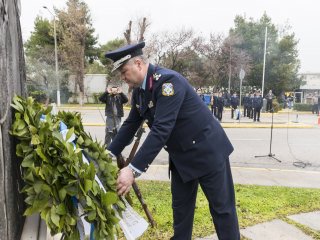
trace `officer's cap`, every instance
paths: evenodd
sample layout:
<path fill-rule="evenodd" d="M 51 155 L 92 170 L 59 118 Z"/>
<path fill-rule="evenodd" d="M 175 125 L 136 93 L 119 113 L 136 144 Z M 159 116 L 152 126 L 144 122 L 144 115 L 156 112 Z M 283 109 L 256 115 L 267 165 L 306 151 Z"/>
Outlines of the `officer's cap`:
<path fill-rule="evenodd" d="M 119 68 L 121 66 L 127 61 L 132 58 L 143 54 L 142 49 L 145 45 L 145 42 L 139 42 L 141 43 L 129 45 L 122 47 L 110 52 L 105 53 L 105 57 L 110 59 L 114 61 L 113 65 L 114 65 L 112 72 Z"/>

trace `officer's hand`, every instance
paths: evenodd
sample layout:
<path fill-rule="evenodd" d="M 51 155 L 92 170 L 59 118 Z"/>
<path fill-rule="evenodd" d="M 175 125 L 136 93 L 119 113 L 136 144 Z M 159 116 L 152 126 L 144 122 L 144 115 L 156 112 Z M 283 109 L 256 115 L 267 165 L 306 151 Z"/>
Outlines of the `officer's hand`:
<path fill-rule="evenodd" d="M 117 89 L 117 93 L 121 93 L 122 91 L 122 90 L 119 86 Z"/>
<path fill-rule="evenodd" d="M 106 92 L 111 93 L 111 88 L 110 87 L 106 89 Z"/>
<path fill-rule="evenodd" d="M 121 169 L 118 176 L 117 183 L 117 189 L 118 195 L 122 195 L 122 196 L 127 194 L 130 190 L 131 186 L 132 185 L 134 181 L 134 177 L 132 171 L 129 167 L 124 167 L 126 168 Z"/>

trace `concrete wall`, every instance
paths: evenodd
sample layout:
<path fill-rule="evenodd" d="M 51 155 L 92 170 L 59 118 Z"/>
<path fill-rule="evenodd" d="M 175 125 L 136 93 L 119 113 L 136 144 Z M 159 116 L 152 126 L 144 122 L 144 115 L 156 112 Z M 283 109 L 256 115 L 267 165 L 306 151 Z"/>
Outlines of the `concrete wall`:
<path fill-rule="evenodd" d="M 93 95 L 96 93 L 101 93 L 105 91 L 107 82 L 107 75 L 105 74 L 86 74 L 85 77 L 84 81 L 85 97 L 85 102 L 88 103 L 93 103 L 94 99 Z M 74 93 L 75 91 L 75 80 L 74 76 L 71 76 L 69 80 L 69 85 L 68 87 L 70 92 Z M 120 83 L 121 88 L 122 88 L 124 93 L 127 93 L 128 89 L 128 88 L 127 84 L 124 84 Z M 118 86 L 120 81 L 116 82 L 118 83 L 110 82 L 108 86 L 116 85 Z M 79 98 L 75 95 L 69 99 L 69 102 L 74 102 L 74 98 Z M 80 92 L 78 86 L 76 92 Z"/>
<path fill-rule="evenodd" d="M 299 75 L 302 77 L 304 84 L 300 86 L 300 89 L 302 93 L 302 102 L 305 103 L 310 104 L 312 101 L 312 97 L 315 95 L 320 96 L 320 73 L 303 73 Z"/>
<path fill-rule="evenodd" d="M 12 99 L 15 94 L 24 96 L 25 92 L 25 66 L 20 24 L 20 0 L 1 0 L 0 3 L 0 240 L 19 240 L 24 221 L 23 213 L 24 209 L 23 199 L 23 195 L 18 192 L 23 188 L 20 173 L 20 159 L 17 159 L 15 152 L 15 141 L 8 133 L 12 124 L 13 113 L 10 104 Z"/>

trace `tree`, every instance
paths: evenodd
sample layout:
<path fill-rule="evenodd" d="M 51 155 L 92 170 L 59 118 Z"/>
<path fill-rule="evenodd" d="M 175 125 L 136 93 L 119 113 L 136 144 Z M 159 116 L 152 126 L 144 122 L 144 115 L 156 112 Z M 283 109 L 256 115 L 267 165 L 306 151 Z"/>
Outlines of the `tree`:
<path fill-rule="evenodd" d="M 231 35 L 223 40 L 223 41 L 218 58 L 218 73 L 219 85 L 224 87 L 229 88 L 229 80 L 230 82 L 230 89 L 228 89 L 231 92 L 239 89 L 240 85 L 239 80 L 239 73 L 241 68 L 245 70 L 247 75 L 251 73 L 250 72 L 252 67 L 252 60 L 250 55 L 245 49 L 241 48 L 243 41 L 242 37 L 237 35 Z"/>
<path fill-rule="evenodd" d="M 294 34 L 286 32 L 287 31 L 282 32 L 283 36 L 279 36 L 279 29 L 272 23 L 270 18 L 265 13 L 257 22 L 252 19 L 248 20 L 244 17 L 237 15 L 234 21 L 236 27 L 230 29 L 229 36 L 238 36 L 242 38 L 242 42 L 238 44 L 238 48 L 244 50 L 250 55 L 253 64 L 251 70 L 247 75 L 248 83 L 253 86 L 261 86 L 262 81 L 264 48 L 265 28 L 268 27 L 267 44 L 266 69 L 265 72 L 265 90 L 272 89 L 277 94 L 286 89 L 293 89 L 298 85 L 300 80 L 297 75 L 300 65 L 297 53 L 297 47 L 298 41 L 294 39 Z"/>
<path fill-rule="evenodd" d="M 94 31 L 91 24 L 91 20 L 88 7 L 83 1 L 79 0 L 69 0 L 67 3 L 67 10 L 56 10 L 59 19 L 58 24 L 58 28 L 61 33 L 61 48 L 63 56 L 63 61 L 68 68 L 75 77 L 75 92 L 77 92 L 77 87 L 79 87 L 80 97 L 80 105 L 83 105 L 84 93 L 84 80 L 85 64 L 85 60 L 86 48 L 88 53 L 93 53 L 89 56 L 93 56 L 94 48 L 89 48 L 88 45 L 93 46 L 96 41 L 92 34 Z"/>
<path fill-rule="evenodd" d="M 35 20 L 34 23 L 34 31 L 32 32 L 30 37 L 25 44 L 26 54 L 29 58 L 37 59 L 37 60 L 45 62 L 50 65 L 54 66 L 55 57 L 54 54 L 54 46 L 53 27 L 49 21 L 49 20 L 43 18 L 38 16 Z"/>

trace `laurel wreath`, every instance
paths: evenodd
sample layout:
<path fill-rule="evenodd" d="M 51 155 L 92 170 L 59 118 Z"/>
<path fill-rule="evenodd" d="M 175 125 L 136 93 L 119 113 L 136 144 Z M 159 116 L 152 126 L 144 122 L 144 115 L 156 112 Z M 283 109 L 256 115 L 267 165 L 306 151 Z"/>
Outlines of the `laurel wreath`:
<path fill-rule="evenodd" d="M 43 220 L 44 219 L 52 234 L 62 233 L 64 239 L 79 239 L 79 232 L 76 227 L 79 217 L 77 206 L 73 203 L 75 197 L 83 208 L 83 215 L 86 221 L 93 224 L 94 228 L 93 235 L 95 239 L 114 239 L 119 232 L 118 219 L 115 209 L 123 210 L 124 206 L 116 192 L 116 180 L 118 169 L 102 145 L 85 132 L 81 120 L 80 113 L 60 112 L 56 115 L 51 114 L 52 107 L 45 107 L 35 101 L 30 97 L 24 99 L 15 95 L 11 106 L 16 110 L 12 127 L 10 133 L 20 141 L 16 146 L 16 155 L 22 159 L 21 166 L 22 177 L 26 185 L 20 191 L 26 195 L 25 201 L 27 205 L 24 215 L 28 216 L 38 212 Z M 65 140 L 60 132 L 59 125 L 61 121 L 65 123 L 69 129 Z M 107 191 L 103 191 L 95 179 L 96 174 Z M 67 141 L 73 134 L 77 137 L 73 144 Z M 83 162 L 83 154 L 89 160 L 90 164 Z"/>

